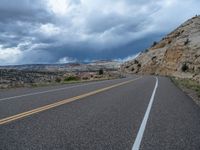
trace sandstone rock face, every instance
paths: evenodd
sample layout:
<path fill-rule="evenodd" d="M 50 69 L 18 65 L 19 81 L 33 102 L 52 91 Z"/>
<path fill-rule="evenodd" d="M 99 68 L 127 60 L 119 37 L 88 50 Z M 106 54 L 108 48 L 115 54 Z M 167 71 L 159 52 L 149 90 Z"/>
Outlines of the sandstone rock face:
<path fill-rule="evenodd" d="M 121 67 L 123 71 L 131 73 L 150 74 L 154 74 L 174 76 L 184 78 L 191 78 L 196 80 L 200 82 L 200 16 L 196 16 L 182 24 L 182 25 L 162 39 L 159 43 L 153 45 L 153 47 L 149 48 L 147 52 L 141 53 L 135 60 L 124 63 Z"/>

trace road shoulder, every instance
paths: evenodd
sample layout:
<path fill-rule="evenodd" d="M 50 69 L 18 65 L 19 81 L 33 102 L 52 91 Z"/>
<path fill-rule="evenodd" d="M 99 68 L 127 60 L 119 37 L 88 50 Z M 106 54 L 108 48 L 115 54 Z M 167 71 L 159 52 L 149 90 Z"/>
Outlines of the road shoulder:
<path fill-rule="evenodd" d="M 200 84 L 199 84 L 196 82 L 192 80 L 188 79 L 184 79 L 174 78 L 172 77 L 170 78 L 173 83 L 185 93 L 194 100 L 194 101 L 200 108 Z"/>

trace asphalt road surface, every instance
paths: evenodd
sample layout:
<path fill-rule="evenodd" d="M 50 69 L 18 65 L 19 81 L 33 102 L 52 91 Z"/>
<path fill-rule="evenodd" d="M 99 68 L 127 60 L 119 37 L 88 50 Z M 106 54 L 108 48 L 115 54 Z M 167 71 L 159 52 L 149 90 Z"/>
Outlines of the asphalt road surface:
<path fill-rule="evenodd" d="M 164 77 L 144 76 L 133 76 L 128 78 L 105 81 L 87 83 L 71 85 L 65 85 L 50 87 L 32 88 L 25 88 L 5 90 L 0 90 L 0 150 L 54 150 L 58 149 L 69 150 L 164 150 L 200 150 L 200 108 L 184 93 L 173 84 L 169 79 Z"/>

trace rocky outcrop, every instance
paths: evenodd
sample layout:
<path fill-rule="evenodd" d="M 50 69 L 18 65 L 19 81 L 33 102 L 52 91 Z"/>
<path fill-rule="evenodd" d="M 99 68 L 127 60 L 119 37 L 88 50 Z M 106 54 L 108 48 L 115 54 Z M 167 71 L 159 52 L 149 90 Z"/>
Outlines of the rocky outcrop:
<path fill-rule="evenodd" d="M 179 27 L 165 37 L 158 43 L 154 42 L 153 46 L 147 50 L 139 55 L 135 60 L 124 63 L 121 67 L 123 71 L 131 73 L 150 74 L 156 74 L 170 76 L 174 76 L 184 78 L 191 78 L 196 80 L 200 82 L 200 16 L 195 16 L 184 23 Z"/>

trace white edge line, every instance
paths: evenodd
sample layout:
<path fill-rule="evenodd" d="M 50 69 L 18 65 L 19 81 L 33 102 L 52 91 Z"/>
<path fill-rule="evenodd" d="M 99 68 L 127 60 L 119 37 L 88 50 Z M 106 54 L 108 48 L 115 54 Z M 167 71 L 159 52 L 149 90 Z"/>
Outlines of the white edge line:
<path fill-rule="evenodd" d="M 154 99 L 155 95 L 158 85 L 158 79 L 156 76 L 156 82 L 151 98 L 149 103 L 145 114 L 142 122 L 140 126 L 139 130 L 137 134 L 136 139 L 133 145 L 132 150 L 139 150 L 140 146 L 143 136 L 145 129 L 148 119 L 150 112 Z"/>
<path fill-rule="evenodd" d="M 29 96 L 37 95 L 47 93 L 58 91 L 63 90 L 69 89 L 77 87 L 87 86 L 88 85 L 92 85 L 98 83 L 102 83 L 112 81 L 110 80 L 104 80 L 106 81 L 101 81 L 84 84 L 81 84 L 68 87 L 61 88 L 49 90 L 38 92 L 31 93 L 20 95 L 15 96 L 11 97 L 1 98 L 0 101 L 8 100 L 18 98 Z M 118 79 L 113 79 L 116 80 L 120 80 Z"/>

